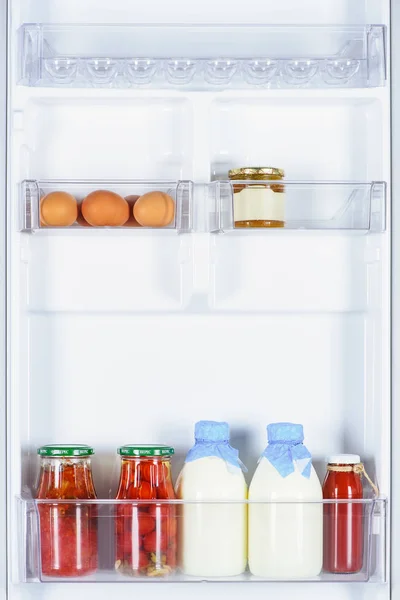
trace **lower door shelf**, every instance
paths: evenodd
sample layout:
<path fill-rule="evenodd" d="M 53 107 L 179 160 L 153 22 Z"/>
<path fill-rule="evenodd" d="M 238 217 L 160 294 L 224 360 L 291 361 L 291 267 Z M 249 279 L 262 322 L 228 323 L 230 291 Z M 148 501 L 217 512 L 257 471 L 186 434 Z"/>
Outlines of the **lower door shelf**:
<path fill-rule="evenodd" d="M 219 581 L 240 582 L 297 581 L 334 582 L 367 582 L 384 583 L 386 579 L 386 519 L 387 499 L 381 498 L 311 502 L 236 502 L 222 501 L 206 502 L 171 500 L 38 500 L 18 498 L 19 535 L 18 540 L 18 582 L 185 582 Z"/>

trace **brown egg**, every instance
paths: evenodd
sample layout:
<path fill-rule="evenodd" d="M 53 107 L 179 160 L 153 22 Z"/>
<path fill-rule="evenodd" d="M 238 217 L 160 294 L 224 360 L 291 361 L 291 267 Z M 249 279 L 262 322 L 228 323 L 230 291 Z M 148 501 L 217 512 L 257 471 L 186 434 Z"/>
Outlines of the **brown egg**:
<path fill-rule="evenodd" d="M 91 227 L 91 226 L 84 218 L 81 211 L 81 206 L 78 206 L 78 213 L 77 222 L 80 226 L 85 227 Z"/>
<path fill-rule="evenodd" d="M 113 192 L 102 190 L 91 192 L 83 201 L 81 207 L 81 211 L 84 218 L 91 226 L 121 226 L 125 224 L 129 217 L 129 206 L 127 201 L 121 196 Z"/>
<path fill-rule="evenodd" d="M 43 197 L 40 204 L 40 221 L 42 225 L 59 227 L 64 226 L 71 226 L 77 220 L 78 214 L 78 209 L 76 199 L 71 194 L 60 191 L 52 192 Z"/>
<path fill-rule="evenodd" d="M 168 225 L 174 220 L 175 212 L 175 204 L 173 198 L 167 194 L 159 191 L 153 191 L 145 194 L 138 199 L 135 204 L 133 210 L 133 215 L 140 225 L 148 227 L 164 227 Z"/>
<path fill-rule="evenodd" d="M 130 195 L 125 197 L 125 200 L 128 202 L 130 214 L 128 221 L 125 224 L 126 227 L 139 227 L 141 226 L 136 220 L 133 214 L 133 208 L 135 204 L 139 197 L 138 195 Z"/>

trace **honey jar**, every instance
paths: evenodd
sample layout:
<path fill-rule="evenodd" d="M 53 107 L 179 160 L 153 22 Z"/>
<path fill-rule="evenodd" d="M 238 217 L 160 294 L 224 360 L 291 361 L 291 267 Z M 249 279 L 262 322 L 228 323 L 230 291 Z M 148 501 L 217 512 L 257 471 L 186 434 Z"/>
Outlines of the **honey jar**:
<path fill-rule="evenodd" d="M 234 200 L 234 227 L 239 228 L 275 228 L 284 227 L 285 209 L 285 191 L 283 183 L 275 183 L 284 180 L 284 170 L 272 167 L 241 167 L 229 171 L 229 180 L 239 182 L 233 184 Z"/>

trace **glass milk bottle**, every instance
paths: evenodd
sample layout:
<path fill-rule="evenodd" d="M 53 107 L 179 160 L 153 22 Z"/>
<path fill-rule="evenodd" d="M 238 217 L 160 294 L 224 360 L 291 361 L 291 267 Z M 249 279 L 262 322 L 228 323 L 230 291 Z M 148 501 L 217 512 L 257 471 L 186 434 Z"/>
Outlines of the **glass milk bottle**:
<path fill-rule="evenodd" d="M 249 489 L 249 568 L 253 575 L 266 578 L 309 578 L 317 576 L 321 572 L 323 553 L 323 528 L 322 491 L 320 483 L 311 462 L 311 455 L 303 443 L 304 438 L 302 425 L 287 423 L 276 423 L 267 426 L 268 445 L 261 457 Z M 251 501 L 265 502 L 260 504 L 251 504 Z"/>
<path fill-rule="evenodd" d="M 229 426 L 226 422 L 201 421 L 195 424 L 195 444 L 187 455 L 185 464 L 179 476 L 176 487 L 177 497 L 190 503 L 182 505 L 181 517 L 178 521 L 180 548 L 179 563 L 184 573 L 194 576 L 212 577 L 233 576 L 241 574 L 246 569 L 247 547 L 247 508 L 244 502 L 247 497 L 247 488 L 237 450 L 233 449 L 229 444 Z"/>

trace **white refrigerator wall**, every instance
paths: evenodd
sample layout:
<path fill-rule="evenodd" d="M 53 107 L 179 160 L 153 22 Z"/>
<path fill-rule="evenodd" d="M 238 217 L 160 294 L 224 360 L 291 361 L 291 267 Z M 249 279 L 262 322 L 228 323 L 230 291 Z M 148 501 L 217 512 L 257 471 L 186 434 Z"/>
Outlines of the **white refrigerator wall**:
<path fill-rule="evenodd" d="M 227 0 L 219 0 L 215 2 L 208 0 L 194 5 L 190 3 L 186 5 L 180 0 L 173 0 L 166 5 L 156 0 L 152 0 L 134 8 L 134 13 L 131 5 L 124 0 L 116 0 L 111 4 L 102 0 L 87 0 L 83 5 L 77 0 L 72 0 L 66 4 L 61 0 L 42 0 L 39 4 L 31 0 L 19 0 L 13 4 L 13 16 L 21 22 L 54 22 L 117 23 L 136 22 L 149 23 L 153 22 L 166 23 L 249 23 L 335 24 L 384 23 L 389 14 L 389 2 L 374 0 L 327 0 L 323 3 L 307 0 L 300 4 L 292 0 L 283 0 L 279 3 L 271 2 L 262 3 L 257 0 L 251 0 L 244 6 L 234 5 Z"/>
<path fill-rule="evenodd" d="M 189 179 L 205 183 L 239 165 L 263 163 L 285 168 L 288 179 L 390 181 L 390 88 L 346 90 L 295 90 L 200 92 L 30 88 L 17 86 L 18 27 L 25 22 L 91 23 L 166 22 L 335 24 L 388 23 L 390 2 L 342 0 L 282 0 L 278 3 L 252 0 L 241 6 L 224 0 L 197 3 L 105 1 L 13 0 L 9 16 L 9 82 L 8 257 L 9 307 L 8 466 L 9 534 L 18 530 L 15 496 L 33 489 L 37 472 L 36 448 L 44 443 L 74 441 L 95 445 L 94 471 L 98 495 L 106 498 L 115 485 L 115 450 L 119 444 L 159 442 L 176 446 L 175 477 L 193 440 L 193 423 L 199 419 L 228 420 L 232 429 L 232 445 L 238 447 L 251 477 L 266 442 L 265 424 L 278 420 L 301 422 L 319 475 L 323 478 L 326 454 L 336 452 L 360 453 L 371 475 L 376 475 L 383 495 L 390 494 L 389 266 L 390 233 L 360 236 L 347 232 L 284 232 L 280 235 L 229 236 L 198 233 L 171 236 L 153 232 L 138 236 L 131 232 L 67 231 L 30 235 L 18 232 L 20 220 L 20 183 L 24 178 L 61 179 Z M 124 600 L 143 593 L 149 598 L 209 595 L 230 600 L 246 595 L 252 600 L 271 593 L 286 598 L 358 600 L 389 599 L 388 585 L 334 584 L 221 584 L 194 585 L 26 584 L 18 583 L 18 536 L 10 535 L 9 598 L 61 600 L 72 595 L 103 600 L 112 595 Z"/>

